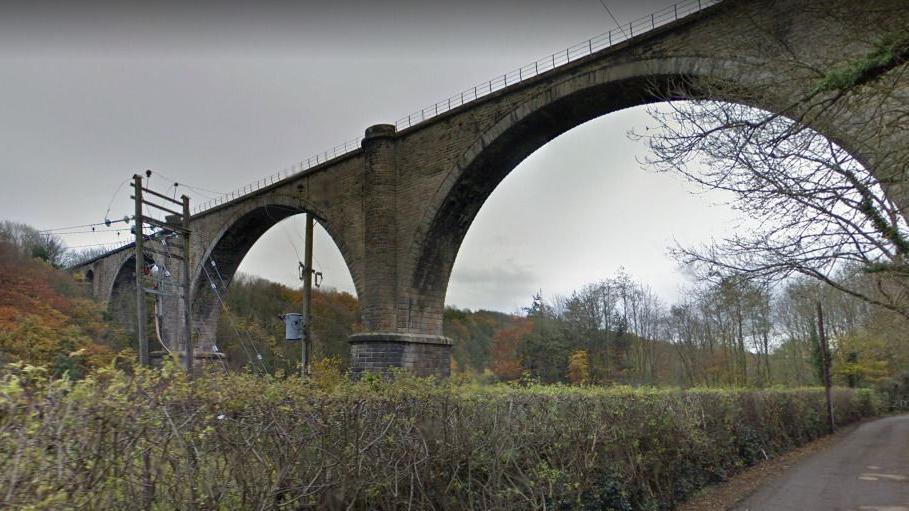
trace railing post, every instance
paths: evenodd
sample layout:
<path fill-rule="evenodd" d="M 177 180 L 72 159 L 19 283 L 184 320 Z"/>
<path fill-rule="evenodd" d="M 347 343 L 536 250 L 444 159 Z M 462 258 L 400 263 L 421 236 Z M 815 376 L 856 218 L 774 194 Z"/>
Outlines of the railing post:
<path fill-rule="evenodd" d="M 350 141 L 345 141 L 343 147 L 338 145 L 314 157 L 314 164 L 312 157 L 299 163 L 299 170 L 294 166 L 246 185 L 242 188 L 222 195 L 204 203 L 196 204 L 193 209 L 198 212 L 219 205 L 274 184 L 282 180 L 282 172 L 284 179 L 344 154 L 360 146 L 358 139 L 351 150 L 347 148 Z M 473 87 L 473 99 L 467 97 L 469 90 L 461 91 L 459 96 L 449 96 L 444 104 L 438 102 L 434 104 L 428 118 L 428 107 L 420 110 L 420 122 L 414 118 L 415 112 L 408 114 L 405 127 L 411 127 L 418 123 L 440 114 L 440 103 L 445 111 L 450 111 L 459 98 L 461 106 L 470 101 L 479 99 L 479 94 L 483 84 L 478 84 Z M 697 0 L 696 11 L 690 10 L 695 0 L 685 0 L 672 3 L 673 17 L 676 21 L 680 19 L 679 4 L 684 8 L 681 16 L 702 10 L 707 6 L 718 4 L 720 0 Z M 634 21 L 631 21 L 627 35 L 619 26 L 622 38 L 614 39 L 610 29 L 606 34 L 608 42 L 606 47 L 610 47 L 616 43 L 634 37 Z M 533 77 L 546 71 L 542 58 L 533 62 Z M 571 51 L 576 47 L 580 57 L 583 57 L 581 43 L 573 47 L 566 48 L 565 53 L 566 64 L 571 62 Z M 556 61 L 560 52 L 551 53 L 551 70 L 560 65 Z M 518 68 L 518 81 L 511 84 L 524 82 L 524 71 L 523 66 Z M 593 38 L 587 40 L 588 55 L 594 54 Z M 656 12 L 651 12 L 651 29 L 656 29 Z M 665 9 L 658 11 L 661 15 L 661 25 L 669 22 L 662 18 L 669 11 Z M 486 82 L 489 95 L 493 92 L 493 79 Z M 503 77 L 503 87 L 509 87 L 508 72 Z M 598 49 L 602 49 L 602 35 L 596 37 L 598 41 Z M 395 122 L 396 127 L 404 124 L 404 119 Z M 642 27 L 639 33 L 647 32 L 646 28 Z"/>

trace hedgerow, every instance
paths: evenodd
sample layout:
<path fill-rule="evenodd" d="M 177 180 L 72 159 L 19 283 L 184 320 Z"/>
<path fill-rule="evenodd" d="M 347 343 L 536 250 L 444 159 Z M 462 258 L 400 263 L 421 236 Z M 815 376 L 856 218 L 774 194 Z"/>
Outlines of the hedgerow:
<path fill-rule="evenodd" d="M 697 489 L 758 460 L 776 455 L 826 433 L 823 391 L 812 388 L 789 390 L 646 389 L 526 385 L 484 386 L 420 379 L 401 374 L 388 378 L 366 377 L 357 382 L 266 378 L 247 374 L 208 374 L 189 383 L 178 370 L 101 370 L 80 381 L 50 380 L 41 369 L 8 367 L 0 385 L 0 501 L 4 508 L 49 509 L 491 509 L 667 509 Z M 876 414 L 878 404 L 870 392 L 839 389 L 834 392 L 837 421 L 843 424 Z"/>

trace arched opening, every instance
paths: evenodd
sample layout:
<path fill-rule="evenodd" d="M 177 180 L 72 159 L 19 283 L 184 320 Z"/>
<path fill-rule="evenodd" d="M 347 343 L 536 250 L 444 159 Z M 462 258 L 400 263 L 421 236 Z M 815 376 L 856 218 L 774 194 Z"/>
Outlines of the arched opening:
<path fill-rule="evenodd" d="M 136 288 L 135 255 L 130 255 L 121 265 L 113 281 L 107 306 L 108 312 L 115 321 L 124 327 L 130 339 L 129 345 L 137 349 L 136 332 L 137 311 L 136 306 Z M 154 298 L 146 295 L 145 311 L 146 332 L 151 332 L 154 337 Z M 152 266 L 154 262 L 152 258 L 145 255 L 145 265 Z M 91 282 L 95 277 L 90 269 L 86 274 L 87 281 Z"/>
<path fill-rule="evenodd" d="M 89 293 L 94 294 L 94 271 L 90 269 L 84 275 L 86 286 Z"/>
<path fill-rule="evenodd" d="M 511 173 L 530 157 L 530 163 L 546 151 L 543 147 L 553 139 L 572 129 L 583 131 L 585 123 L 602 116 L 631 107 L 651 104 L 664 98 L 689 99 L 669 94 L 672 83 L 683 80 L 684 76 L 644 77 L 592 84 L 588 75 L 577 88 L 564 84 L 526 102 L 485 132 L 452 169 L 448 187 L 444 187 L 438 194 L 438 206 L 432 206 L 432 215 L 415 268 L 414 279 L 414 293 L 423 298 L 426 309 L 438 308 L 449 290 L 448 280 L 462 244 L 482 207 L 502 182 L 508 180 Z M 525 221 L 534 225 L 538 220 L 535 215 L 551 215 L 560 208 L 552 204 L 537 208 L 512 204 L 503 209 L 526 212 Z M 552 251 L 552 243 L 559 243 L 558 236 L 564 236 L 573 230 L 574 224 L 550 234 L 548 243 L 536 246 L 537 250 Z M 746 97 L 716 97 L 734 104 L 748 105 L 778 112 L 772 105 L 756 104 Z M 478 256 L 484 263 L 479 272 L 463 279 L 469 283 L 485 278 L 483 273 L 492 270 L 490 257 Z M 540 187 L 540 193 L 552 193 L 565 183 L 554 181 Z M 518 269 L 512 276 L 519 279 L 532 279 L 533 272 Z M 594 235 L 596 231 L 589 226 L 574 231 L 576 235 Z M 637 208 L 647 208 L 653 202 L 639 197 Z M 847 147 L 839 139 L 831 137 L 832 145 Z M 575 268 L 584 266 L 584 262 L 571 261 Z M 539 234 L 539 230 L 529 229 L 524 234 Z M 569 187 L 588 186 L 577 183 L 568 183 Z M 531 288 L 526 304 L 537 289 Z M 604 275 L 589 275 L 591 281 Z M 522 250 L 534 250 L 527 243 Z M 587 194 L 586 201 L 596 200 Z M 625 214 L 635 214 L 633 208 Z M 819 132 L 827 131 L 816 127 Z"/>
<path fill-rule="evenodd" d="M 644 171 L 639 160 L 649 149 L 644 141 L 629 140 L 627 130 L 644 126 L 650 118 L 646 111 L 659 105 L 633 107 L 589 120 L 547 142 L 514 167 L 484 201 L 458 250 L 446 294 L 445 334 L 455 337 L 452 352 L 456 368 L 479 374 L 493 365 L 494 333 L 511 328 L 511 320 L 498 313 L 524 315 L 538 292 L 549 306 L 585 286 L 614 277 L 621 271 L 649 287 L 664 303 L 673 303 L 688 279 L 666 251 L 676 241 L 689 244 L 727 233 L 737 216 L 729 207 L 716 205 L 725 198 L 717 194 L 691 194 L 694 190 L 681 176 Z M 476 326 L 485 324 L 496 325 L 485 332 Z M 564 365 L 561 355 L 552 365 Z M 596 378 L 606 372 L 593 371 Z"/>
<path fill-rule="evenodd" d="M 668 61 L 621 64 L 599 71 L 573 76 L 521 104 L 480 135 L 451 167 L 446 183 L 437 192 L 424 222 L 426 228 L 414 243 L 417 247 L 412 284 L 422 313 L 429 318 L 440 317 L 452 268 L 462 241 L 480 209 L 492 192 L 522 161 L 556 137 L 591 120 L 632 107 L 648 105 L 668 99 L 690 99 L 679 95 L 679 83 L 696 83 L 700 78 L 729 83 L 730 96 L 713 99 L 748 105 L 765 110 L 779 112 L 788 104 L 783 96 L 759 94 L 735 96 L 735 91 L 746 91 L 761 88 L 768 78 L 758 74 L 753 67 L 738 67 L 733 63 L 708 59 L 673 59 Z M 851 149 L 842 136 L 820 125 L 818 130 L 843 147 Z M 442 324 L 432 319 L 423 328 L 440 333 Z"/>
<path fill-rule="evenodd" d="M 612 275 L 621 268 L 648 281 L 663 297 L 671 298 L 686 279 L 665 250 L 677 241 L 683 244 L 704 240 L 726 233 L 737 215 L 722 203 L 727 198 L 717 193 L 698 193 L 680 176 L 643 170 L 639 159 L 649 151 L 645 141 L 628 139 L 627 130 L 644 126 L 649 119 L 646 107 L 640 105 L 585 122 L 550 141 L 517 165 L 484 202 L 458 250 L 446 296 L 446 306 L 512 313 L 530 305 L 531 297 L 542 289 L 544 296 L 563 295 L 603 276 Z"/>
<path fill-rule="evenodd" d="M 283 323 L 279 316 L 286 313 L 302 313 L 303 299 L 300 265 L 304 258 L 305 234 L 305 210 L 301 207 L 284 204 L 262 204 L 253 206 L 238 216 L 224 229 L 199 266 L 194 288 L 193 312 L 197 349 L 203 351 L 220 351 L 227 356 L 226 365 L 235 368 L 247 367 L 258 372 L 294 371 L 300 358 L 300 342 L 285 343 Z M 325 220 L 316 216 L 314 231 L 313 271 L 317 272 L 313 298 L 312 331 L 315 359 L 326 357 L 348 358 L 347 335 L 358 317 L 355 285 L 346 260 L 345 252 L 335 241 Z"/>

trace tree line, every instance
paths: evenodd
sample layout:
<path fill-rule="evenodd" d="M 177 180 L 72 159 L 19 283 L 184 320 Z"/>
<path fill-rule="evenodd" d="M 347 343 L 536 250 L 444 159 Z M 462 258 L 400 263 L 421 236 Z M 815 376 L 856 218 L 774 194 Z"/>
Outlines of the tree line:
<path fill-rule="evenodd" d="M 825 313 L 826 333 L 831 341 L 835 382 L 852 387 L 893 384 L 903 376 L 909 363 L 906 319 L 901 315 L 823 285 L 806 277 L 797 277 L 775 287 L 743 279 L 730 279 L 689 287 L 675 304 L 667 304 L 648 287 L 621 271 L 616 276 L 583 286 L 567 295 L 545 300 L 537 294 L 522 315 L 497 317 L 499 327 L 489 335 L 476 325 L 489 324 L 490 313 L 450 309 L 446 314 L 446 334 L 456 339 L 455 362 L 459 370 L 493 379 L 515 380 L 528 377 L 545 382 L 600 383 L 696 386 L 728 386 L 815 385 L 821 383 L 821 358 L 817 311 L 818 302 Z M 837 277 L 856 286 L 869 285 L 865 276 L 854 271 L 850 276 Z"/>
<path fill-rule="evenodd" d="M 816 304 L 824 309 L 826 333 L 831 342 L 834 383 L 852 387 L 896 385 L 909 366 L 907 324 L 903 316 L 803 277 L 797 277 L 775 287 L 741 279 L 690 286 L 675 303 L 668 304 L 647 286 L 621 270 L 616 275 L 581 287 L 563 296 L 545 299 L 538 293 L 520 314 L 447 307 L 444 316 L 444 334 L 453 339 L 452 374 L 484 382 L 530 380 L 551 383 L 699 386 L 805 386 L 821 384 L 821 357 Z M 300 357 L 297 345 L 286 343 L 279 314 L 299 309 L 303 292 L 255 277 L 239 276 L 232 284 L 218 334 L 219 343 L 235 368 L 248 367 L 258 371 L 293 371 Z M 314 294 L 313 333 L 317 359 L 329 357 L 343 367 L 349 366 L 348 336 L 359 328 L 357 300 L 350 294 L 333 290 L 317 290 Z M 838 277 L 855 286 L 870 285 L 867 278 L 854 270 L 851 275 Z M 256 360 L 256 351 L 263 356 L 264 364 Z"/>

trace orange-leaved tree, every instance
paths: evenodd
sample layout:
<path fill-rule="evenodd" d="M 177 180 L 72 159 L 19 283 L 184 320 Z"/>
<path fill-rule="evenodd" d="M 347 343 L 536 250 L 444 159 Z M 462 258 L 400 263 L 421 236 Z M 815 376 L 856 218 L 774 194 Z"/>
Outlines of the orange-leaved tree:
<path fill-rule="evenodd" d="M 521 377 L 523 367 L 518 352 L 518 348 L 526 336 L 533 331 L 533 320 L 526 318 L 516 318 L 513 326 L 499 331 L 494 335 L 491 353 L 491 369 L 496 376 L 504 380 L 512 380 Z"/>

